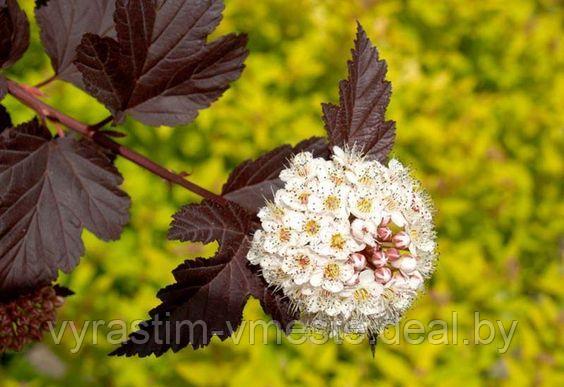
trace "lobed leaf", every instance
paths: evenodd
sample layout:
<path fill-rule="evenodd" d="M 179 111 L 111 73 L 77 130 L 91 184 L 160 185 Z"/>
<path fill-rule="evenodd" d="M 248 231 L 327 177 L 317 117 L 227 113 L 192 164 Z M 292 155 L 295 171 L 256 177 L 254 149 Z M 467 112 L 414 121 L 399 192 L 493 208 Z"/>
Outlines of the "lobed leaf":
<path fill-rule="evenodd" d="M 256 225 L 252 223 L 252 216 L 234 202 L 222 205 L 209 201 L 205 201 L 200 204 L 187 205 L 175 214 L 169 235 L 170 239 L 204 242 L 219 241 L 220 247 L 215 256 L 209 259 L 200 258 L 186 261 L 173 271 L 176 283 L 161 290 L 157 296 L 163 302 L 149 313 L 151 318 L 140 325 L 140 330 L 131 334 L 129 340 L 111 354 L 119 356 L 160 356 L 169 350 L 176 352 L 190 345 L 195 349 L 208 345 L 212 337 L 217 335 L 222 341 L 231 336 L 241 323 L 244 306 L 251 295 L 260 299 L 263 306 L 282 327 L 286 328 L 293 319 L 288 303 L 278 294 L 271 291 L 263 280 L 250 265 L 246 257 L 250 247 L 251 235 Z"/>
<path fill-rule="evenodd" d="M 132 334 L 129 340 L 110 355 L 131 356 L 136 355 L 143 357 L 153 354 L 160 356 L 170 349 L 176 352 L 189 345 L 195 349 L 208 345 L 214 335 L 225 341 L 240 325 L 244 306 L 250 294 L 250 288 L 257 279 L 248 267 L 246 257 L 250 241 L 245 237 L 237 249 L 228 254 L 221 253 L 210 259 L 200 259 L 185 262 L 175 273 L 180 279 L 177 283 L 161 290 L 158 295 L 163 303 L 150 312 L 151 319 L 142 324 L 139 331 Z"/>
<path fill-rule="evenodd" d="M 209 106 L 227 90 L 230 83 L 239 77 L 244 67 L 243 63 L 248 53 L 246 49 L 247 36 L 231 34 L 222 37 L 210 43 L 206 43 L 207 36 L 218 26 L 224 6 L 222 0 L 117 0 L 114 18 L 117 40 L 97 34 L 85 34 L 77 50 L 75 64 L 82 74 L 86 90 L 106 106 L 119 121 L 127 114 L 148 125 L 176 125 L 189 123 L 194 120 L 200 110 Z"/>
<path fill-rule="evenodd" d="M 48 0 L 46 1 L 36 1 L 35 15 L 40 28 L 41 41 L 51 61 L 52 66 L 58 78 L 72 83 L 78 87 L 84 88 L 83 77 L 74 64 L 76 49 L 80 43 L 83 35 L 87 33 L 93 33 L 103 37 L 116 37 L 113 21 L 113 14 L 115 10 L 115 0 Z"/>
<path fill-rule="evenodd" d="M 55 138 L 36 120 L 5 130 L 0 134 L 0 185 L 4 187 L 0 196 L 0 290 L 7 291 L 31 287 L 50 282 L 57 278 L 58 270 L 68 272 L 76 266 L 84 248 L 81 238 L 82 229 L 86 228 L 102 239 L 107 240 L 117 239 L 128 220 L 129 197 L 119 187 L 123 180 L 120 174 L 103 153 L 91 142 L 85 139 L 78 140 L 70 137 Z"/>
<path fill-rule="evenodd" d="M 267 285 L 263 278 L 261 276 L 262 283 L 252 289 L 252 296 L 259 300 L 263 309 L 272 319 L 286 334 L 290 333 L 293 323 L 299 318 L 297 311 L 292 306 L 289 299 L 280 291 L 276 291 Z"/>
<path fill-rule="evenodd" d="M 340 105 L 323 104 L 323 118 L 331 146 L 354 147 L 371 159 L 385 162 L 393 145 L 395 137 L 395 121 L 385 121 L 385 112 L 390 101 L 391 85 L 385 78 L 387 70 L 386 62 L 379 59 L 378 52 L 367 36 L 362 27 L 359 23 L 355 41 L 355 46 L 352 52 L 352 60 L 348 61 L 348 79 L 340 82 Z"/>
<path fill-rule="evenodd" d="M 254 160 L 247 160 L 235 168 L 229 177 L 222 190 L 222 195 L 229 200 L 235 202 L 252 213 L 256 214 L 260 208 L 264 206 L 267 201 L 273 200 L 275 192 L 282 187 L 282 182 L 279 178 L 280 172 L 287 167 L 288 162 L 291 157 L 299 152 L 306 151 L 312 152 L 317 157 L 328 157 L 329 153 L 326 141 L 321 138 L 314 137 L 301 142 L 294 147 L 287 145 L 281 146 L 273 150 Z"/>
<path fill-rule="evenodd" d="M 190 204 L 185 206 L 173 216 L 173 221 L 170 228 L 168 238 L 174 240 L 208 243 L 215 241 L 220 241 L 223 246 L 228 246 L 239 241 L 249 233 L 249 226 L 251 223 L 251 216 L 244 210 L 235 203 L 229 203 L 226 205 L 220 205 L 211 201 L 205 201 L 200 204 Z"/>
<path fill-rule="evenodd" d="M 26 15 L 19 6 L 16 0 L 0 0 L 0 69 L 9 67 L 19 60 L 28 48 L 30 42 L 29 29 L 29 23 Z"/>

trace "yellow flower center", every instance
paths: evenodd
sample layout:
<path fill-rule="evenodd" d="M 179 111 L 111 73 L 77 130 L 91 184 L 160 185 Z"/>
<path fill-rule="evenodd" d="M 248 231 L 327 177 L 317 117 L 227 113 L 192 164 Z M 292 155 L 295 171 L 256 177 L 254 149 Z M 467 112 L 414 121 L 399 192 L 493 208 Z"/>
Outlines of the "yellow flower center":
<path fill-rule="evenodd" d="M 291 237 L 291 233 L 289 229 L 287 228 L 281 228 L 279 231 L 279 240 L 282 242 L 289 242 Z"/>
<path fill-rule="evenodd" d="M 301 254 L 296 257 L 297 264 L 302 268 L 303 268 L 307 267 L 310 263 L 310 259 L 307 255 Z"/>
<path fill-rule="evenodd" d="M 324 269 L 324 276 L 329 279 L 333 279 L 333 280 L 338 278 L 340 274 L 340 270 L 339 265 L 338 265 L 334 263 L 329 263 L 331 264 L 326 265 Z"/>
<path fill-rule="evenodd" d="M 302 192 L 298 197 L 299 202 L 303 205 L 307 204 L 310 194 L 309 192 Z"/>
<path fill-rule="evenodd" d="M 280 207 L 276 206 L 272 206 L 271 209 L 272 212 L 274 216 L 278 218 L 282 218 L 284 215 L 284 210 Z"/>
<path fill-rule="evenodd" d="M 308 168 L 305 166 L 300 166 L 296 168 L 296 172 L 298 176 L 303 177 L 307 177 L 308 173 Z"/>
<path fill-rule="evenodd" d="M 314 220 L 309 220 L 306 224 L 305 223 L 304 230 L 308 235 L 313 236 L 317 234 L 319 230 L 319 226 L 317 222 Z"/>
<path fill-rule="evenodd" d="M 367 213 L 371 211 L 373 203 L 369 198 L 363 198 L 357 201 L 357 207 L 360 212 Z"/>
<path fill-rule="evenodd" d="M 329 195 L 325 200 L 324 204 L 326 209 L 331 211 L 337 209 L 340 203 L 340 202 L 339 198 L 334 195 Z"/>
<path fill-rule="evenodd" d="M 409 228 L 411 229 L 406 229 L 407 232 L 410 237 L 411 240 L 416 241 L 420 240 L 420 230 L 416 228 Z"/>
<path fill-rule="evenodd" d="M 330 246 L 334 249 L 341 250 L 344 248 L 346 241 L 341 234 L 335 234 L 331 237 L 331 241 Z"/>
<path fill-rule="evenodd" d="M 360 184 L 365 185 L 369 185 L 373 183 L 374 183 L 375 180 L 367 174 L 363 174 L 360 178 L 359 180 Z"/>
<path fill-rule="evenodd" d="M 337 186 L 339 186 L 343 184 L 344 182 L 344 178 L 340 175 L 336 173 L 334 173 L 330 175 L 330 180 Z"/>
<path fill-rule="evenodd" d="M 360 301 L 364 301 L 368 299 L 369 297 L 369 293 L 366 289 L 362 288 L 355 290 L 354 295 L 355 300 Z"/>
<path fill-rule="evenodd" d="M 398 209 L 398 204 L 392 197 L 388 196 L 382 200 L 382 202 L 385 208 L 389 211 L 394 211 Z"/>

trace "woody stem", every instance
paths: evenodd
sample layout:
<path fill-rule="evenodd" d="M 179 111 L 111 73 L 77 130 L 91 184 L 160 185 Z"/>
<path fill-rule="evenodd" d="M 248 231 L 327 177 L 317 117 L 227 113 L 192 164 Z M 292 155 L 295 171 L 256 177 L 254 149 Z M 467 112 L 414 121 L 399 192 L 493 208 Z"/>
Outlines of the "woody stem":
<path fill-rule="evenodd" d="M 202 197 L 224 205 L 228 200 L 188 180 L 180 174 L 175 173 L 133 150 L 122 145 L 116 142 L 104 134 L 97 130 L 111 121 L 111 117 L 104 120 L 97 124 L 91 126 L 81 122 L 61 112 L 40 100 L 25 88 L 12 80 L 8 80 L 8 90 L 11 95 L 22 103 L 35 111 L 41 116 L 51 121 L 59 123 L 72 130 L 92 140 L 100 146 L 109 150 L 125 158 L 158 176 L 172 183 L 180 186 Z"/>

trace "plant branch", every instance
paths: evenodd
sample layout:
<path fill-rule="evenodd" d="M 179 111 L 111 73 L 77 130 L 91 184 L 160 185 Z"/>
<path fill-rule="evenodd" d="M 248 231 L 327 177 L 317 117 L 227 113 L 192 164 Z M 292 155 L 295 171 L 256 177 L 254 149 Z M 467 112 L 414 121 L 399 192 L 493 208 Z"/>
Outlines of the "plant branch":
<path fill-rule="evenodd" d="M 131 149 L 121 145 L 97 130 L 107 122 L 111 121 L 111 117 L 93 126 L 88 125 L 68 116 L 40 100 L 26 89 L 28 88 L 8 79 L 8 90 L 11 95 L 22 103 L 35 111 L 42 117 L 61 124 L 70 129 L 82 135 L 91 139 L 99 145 L 127 159 L 151 172 L 156 175 L 172 183 L 179 185 L 192 192 L 202 197 L 223 204 L 227 203 L 226 199 L 198 185 L 187 180 L 181 175 L 170 171 L 164 167 Z"/>

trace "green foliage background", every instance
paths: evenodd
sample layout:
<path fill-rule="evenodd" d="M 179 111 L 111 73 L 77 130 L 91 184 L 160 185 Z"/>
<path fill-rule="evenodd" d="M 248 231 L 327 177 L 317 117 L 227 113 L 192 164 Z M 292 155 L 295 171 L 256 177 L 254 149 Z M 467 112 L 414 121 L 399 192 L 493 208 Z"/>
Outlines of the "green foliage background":
<path fill-rule="evenodd" d="M 126 359 L 105 357 L 115 347 L 105 339 L 112 327 L 101 326 L 94 346 L 91 328 L 79 353 L 70 353 L 76 343 L 69 327 L 60 346 L 48 336 L 42 346 L 2 358 L 0 373 L 1 386 L 78 385 L 138 386 L 195 385 L 271 386 L 294 385 L 511 385 L 564 385 L 563 314 L 564 189 L 564 90 L 563 3 L 558 0 L 443 0 L 439 1 L 393 0 L 227 0 L 226 15 L 219 32 L 242 31 L 250 33 L 250 55 L 244 75 L 220 101 L 201 114 L 191 126 L 150 128 L 129 120 L 122 129 L 129 134 L 123 142 L 173 169 L 191 172 L 191 179 L 217 192 L 233 166 L 285 142 L 295 143 L 308 136 L 323 134 L 319 103 L 338 100 L 337 81 L 344 77 L 357 19 L 361 21 L 388 64 L 394 91 L 388 117 L 397 121 L 398 133 L 394 154 L 412 167 L 435 201 L 441 258 L 428 292 L 422 296 L 408 315 L 425 323 L 441 317 L 451 324 L 453 310 L 458 314 L 458 344 L 380 344 L 374 360 L 365 345 L 261 344 L 218 342 L 199 352 L 189 349 L 157 359 Z M 157 304 L 156 291 L 173 280 L 170 271 L 187 257 L 212 253 L 214 247 L 167 242 L 165 237 L 171 214 L 181 205 L 198 199 L 179 188 L 173 188 L 136 166 L 119 159 L 118 164 L 125 177 L 125 189 L 132 197 L 131 222 L 120 241 L 106 244 L 86 234 L 87 254 L 76 271 L 60 281 L 77 292 L 60 312 L 60 320 L 74 320 L 80 329 L 86 320 L 144 319 L 148 310 Z M 59 82 L 45 88 L 51 104 L 87 122 L 96 122 L 108 114 L 95 101 L 73 87 Z M 464 345 L 463 339 L 473 340 L 475 310 L 483 319 L 500 320 L 508 330 L 512 320 L 518 321 L 515 337 L 506 354 L 499 354 L 500 336 L 491 345 Z M 50 76 L 50 65 L 38 41 L 38 31 L 34 25 L 32 46 L 22 61 L 9 72 L 10 77 L 32 84 Z M 5 102 L 18 123 L 31 117 L 32 113 L 9 97 Z M 247 320 L 263 317 L 258 303 L 252 300 L 244 312 Z M 64 365 L 65 373 L 53 377 L 55 366 L 44 366 L 54 359 Z M 32 17 L 33 1 L 20 1 Z M 39 350 L 48 352 L 34 361 Z"/>

